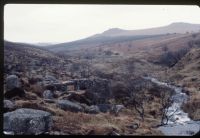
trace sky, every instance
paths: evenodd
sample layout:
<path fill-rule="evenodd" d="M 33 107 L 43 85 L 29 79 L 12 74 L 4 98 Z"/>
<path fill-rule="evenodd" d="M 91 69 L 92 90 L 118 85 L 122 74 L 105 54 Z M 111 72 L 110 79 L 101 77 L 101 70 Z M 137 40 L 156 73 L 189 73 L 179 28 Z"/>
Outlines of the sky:
<path fill-rule="evenodd" d="M 184 5 L 95 5 L 61 4 L 7 4 L 4 8 L 4 39 L 10 41 L 16 42 L 37 43 L 57 43 L 68 42 L 88 37 L 95 34 L 100 33 L 112 28 L 118 28 L 128 30 L 143 29 L 147 28 L 158 27 L 168 25 L 174 22 L 182 22 L 200 24 L 200 7 L 193 5 L 194 6 Z"/>

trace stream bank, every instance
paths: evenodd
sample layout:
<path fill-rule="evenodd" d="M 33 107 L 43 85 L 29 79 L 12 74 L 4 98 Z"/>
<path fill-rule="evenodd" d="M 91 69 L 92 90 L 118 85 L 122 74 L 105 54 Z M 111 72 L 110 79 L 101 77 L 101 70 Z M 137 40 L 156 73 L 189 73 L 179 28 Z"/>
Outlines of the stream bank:
<path fill-rule="evenodd" d="M 167 125 L 162 126 L 158 127 L 158 131 L 159 130 L 165 135 L 170 136 L 175 135 L 180 136 L 178 135 L 186 136 L 190 136 L 194 135 L 199 132 L 200 128 L 200 121 L 195 121 L 189 118 L 188 113 L 185 113 L 181 108 L 182 104 L 185 102 L 187 102 L 188 96 L 184 93 L 182 88 L 173 85 L 167 84 L 169 83 L 162 82 L 154 78 L 150 77 L 142 77 L 145 79 L 157 84 L 157 85 L 164 86 L 170 88 L 174 90 L 174 93 L 172 97 L 171 97 L 173 102 L 171 106 L 168 109 L 169 113 L 166 115 L 171 116 L 167 124 Z"/>

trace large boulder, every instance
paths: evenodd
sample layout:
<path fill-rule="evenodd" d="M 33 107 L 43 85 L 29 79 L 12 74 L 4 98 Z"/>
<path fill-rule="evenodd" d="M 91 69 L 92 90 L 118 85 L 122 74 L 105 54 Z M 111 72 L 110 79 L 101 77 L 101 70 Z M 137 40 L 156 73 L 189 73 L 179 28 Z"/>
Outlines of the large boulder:
<path fill-rule="evenodd" d="M 20 79 L 15 75 L 9 75 L 6 79 L 6 91 L 10 91 L 14 89 L 15 88 L 20 88 L 21 86 Z"/>
<path fill-rule="evenodd" d="M 3 106 L 4 110 L 3 108 L 4 112 L 6 112 L 11 111 L 15 109 L 15 105 L 12 101 L 8 100 L 4 100 L 3 104 L 5 104 Z"/>
<path fill-rule="evenodd" d="M 43 98 L 46 99 L 53 99 L 54 97 L 54 96 L 53 92 L 49 90 L 45 90 L 43 93 Z"/>
<path fill-rule="evenodd" d="M 65 110 L 75 112 L 82 112 L 83 110 L 83 109 L 79 104 L 72 102 L 68 100 L 58 100 L 57 102 L 57 106 L 62 109 Z"/>
<path fill-rule="evenodd" d="M 50 113 L 40 110 L 30 109 L 24 108 L 20 108 L 22 109 L 18 109 L 12 112 L 10 112 L 4 113 L 4 119 L 3 130 L 6 132 L 14 132 L 14 134 L 20 135 L 24 134 L 25 135 L 30 135 L 34 134 L 35 135 L 42 134 L 49 131 L 51 129 L 52 123 L 52 118 Z"/>

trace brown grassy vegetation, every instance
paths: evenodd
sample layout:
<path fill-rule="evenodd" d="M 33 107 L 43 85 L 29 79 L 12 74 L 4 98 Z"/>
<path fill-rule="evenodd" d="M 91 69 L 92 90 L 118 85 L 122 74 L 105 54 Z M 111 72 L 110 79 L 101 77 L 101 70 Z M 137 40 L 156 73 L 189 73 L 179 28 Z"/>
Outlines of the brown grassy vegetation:
<path fill-rule="evenodd" d="M 192 93 L 191 95 L 190 93 L 190 98 L 188 102 L 184 104 L 182 108 L 183 108 L 184 111 L 188 113 L 190 118 L 194 120 L 200 120 L 200 93 Z"/>

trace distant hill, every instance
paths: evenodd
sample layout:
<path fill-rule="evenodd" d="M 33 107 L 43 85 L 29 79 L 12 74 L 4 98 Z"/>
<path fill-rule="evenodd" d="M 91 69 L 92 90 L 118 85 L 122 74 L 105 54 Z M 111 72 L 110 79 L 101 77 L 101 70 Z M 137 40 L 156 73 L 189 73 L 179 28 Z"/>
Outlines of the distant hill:
<path fill-rule="evenodd" d="M 181 33 L 181 34 L 189 32 L 196 32 L 200 31 L 200 24 L 194 24 L 178 22 L 179 23 L 173 23 L 167 26 L 151 28 L 146 29 L 134 30 L 124 30 L 117 28 L 113 28 L 106 31 L 101 34 L 95 35 L 95 37 L 100 36 L 113 36 L 111 37 L 118 36 L 125 36 L 142 35 L 156 35 L 170 33 Z"/>
<path fill-rule="evenodd" d="M 30 56 L 32 55 L 36 55 L 35 54 L 42 57 L 54 57 L 58 58 L 57 57 L 53 52 L 48 51 L 42 47 L 40 47 L 36 45 L 24 43 L 18 43 L 14 42 L 4 41 L 4 51 L 9 52 L 7 53 L 12 52 L 16 52 L 17 55 L 19 51 L 20 52 L 22 52 L 23 51 L 28 53 L 23 53 L 23 55 L 26 54 Z"/>
<path fill-rule="evenodd" d="M 117 28 L 113 28 L 103 32 L 104 33 L 94 35 L 80 40 L 64 43 L 63 43 L 52 45 L 45 47 L 46 48 L 52 51 L 57 52 L 61 52 L 67 50 L 75 50 L 86 47 L 97 46 L 101 45 L 117 43 L 121 42 L 139 40 L 149 38 L 159 38 L 159 37 L 171 34 L 184 34 L 198 32 L 200 31 L 200 24 L 194 24 L 184 23 L 178 22 L 180 23 L 173 23 L 167 26 L 153 28 L 138 30 L 125 30 Z"/>

